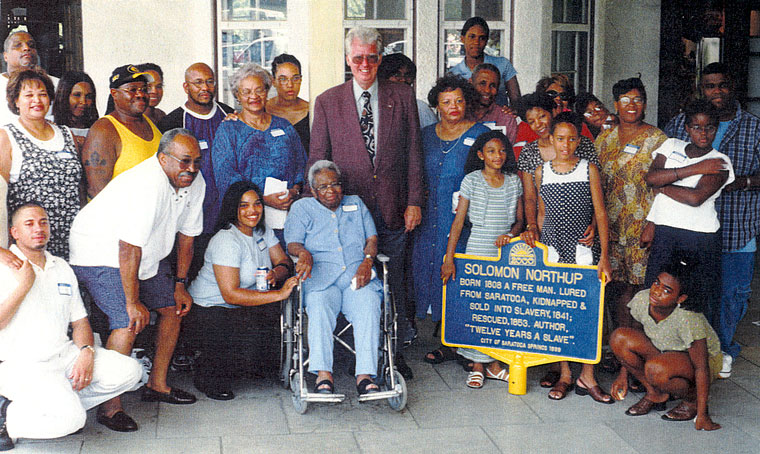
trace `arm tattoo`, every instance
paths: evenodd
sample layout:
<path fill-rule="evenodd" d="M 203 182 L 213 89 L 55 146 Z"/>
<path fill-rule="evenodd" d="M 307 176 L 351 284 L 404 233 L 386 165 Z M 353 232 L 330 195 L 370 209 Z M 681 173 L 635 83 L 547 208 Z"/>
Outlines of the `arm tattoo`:
<path fill-rule="evenodd" d="M 103 158 L 100 155 L 97 151 L 93 151 L 89 156 L 84 162 L 84 167 L 98 167 L 105 166 L 108 162 Z"/>

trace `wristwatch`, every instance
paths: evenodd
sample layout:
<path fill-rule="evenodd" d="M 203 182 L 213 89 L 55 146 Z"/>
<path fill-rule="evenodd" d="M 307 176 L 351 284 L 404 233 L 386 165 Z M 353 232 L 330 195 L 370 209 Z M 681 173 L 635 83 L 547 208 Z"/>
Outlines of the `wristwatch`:
<path fill-rule="evenodd" d="M 176 276 L 173 276 L 173 280 L 175 284 L 178 283 L 182 283 L 186 288 L 188 285 L 188 279 L 187 277 L 183 278 L 180 278 Z"/>

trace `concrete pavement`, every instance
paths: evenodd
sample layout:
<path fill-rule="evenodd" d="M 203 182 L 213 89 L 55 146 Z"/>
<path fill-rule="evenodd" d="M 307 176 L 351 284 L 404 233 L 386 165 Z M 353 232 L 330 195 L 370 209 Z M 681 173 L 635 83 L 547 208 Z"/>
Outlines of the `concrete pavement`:
<path fill-rule="evenodd" d="M 96 423 L 93 410 L 89 412 L 87 425 L 80 433 L 49 441 L 19 440 L 13 453 L 111 454 L 178 453 L 236 454 L 241 453 L 456 453 L 467 452 L 490 453 L 722 453 L 760 453 L 760 327 L 751 323 L 760 320 L 760 273 L 756 273 L 750 309 L 737 334 L 739 341 L 745 346 L 730 379 L 716 381 L 711 388 L 710 414 L 724 428 L 714 432 L 697 432 L 692 422 L 677 423 L 661 421 L 659 411 L 640 417 L 628 417 L 623 412 L 640 397 L 632 393 L 625 401 L 606 406 L 572 393 L 561 402 L 551 401 L 537 383 L 546 366 L 528 369 L 528 394 L 516 396 L 507 393 L 507 383 L 488 380 L 482 390 L 472 390 L 465 386 L 466 372 L 454 361 L 432 367 L 421 360 L 424 353 L 439 344 L 431 336 L 432 324 L 429 319 L 420 324 L 420 339 L 405 352 L 416 377 L 408 383 L 409 398 L 407 409 L 396 413 L 383 401 L 366 404 L 358 404 L 353 378 L 346 373 L 346 364 L 336 374 L 336 390 L 347 394 L 347 400 L 340 404 L 311 404 L 305 415 L 294 412 L 289 391 L 283 389 L 269 365 L 258 376 L 237 380 L 234 390 L 238 397 L 228 402 L 213 401 L 194 390 L 189 373 L 172 373 L 171 382 L 198 395 L 199 401 L 195 405 L 183 406 L 140 402 L 138 392 L 125 396 L 125 408 L 141 427 L 138 432 L 126 434 L 113 432 Z M 606 390 L 614 377 L 599 372 L 599 380 Z"/>

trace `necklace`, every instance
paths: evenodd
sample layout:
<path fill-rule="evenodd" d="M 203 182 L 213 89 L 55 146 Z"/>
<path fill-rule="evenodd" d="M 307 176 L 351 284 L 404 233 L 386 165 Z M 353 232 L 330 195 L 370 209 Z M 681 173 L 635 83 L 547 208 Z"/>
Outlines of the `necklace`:
<path fill-rule="evenodd" d="M 451 146 L 447 149 L 444 148 L 444 144 L 452 142 L 453 141 L 445 141 L 439 137 L 441 152 L 444 154 L 448 154 L 452 149 L 456 147 L 464 133 L 463 132 Z"/>

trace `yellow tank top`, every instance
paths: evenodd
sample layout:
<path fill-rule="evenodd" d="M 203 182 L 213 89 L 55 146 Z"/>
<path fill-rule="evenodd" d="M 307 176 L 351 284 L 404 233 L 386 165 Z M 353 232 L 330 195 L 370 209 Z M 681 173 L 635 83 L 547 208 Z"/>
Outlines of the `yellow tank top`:
<path fill-rule="evenodd" d="M 121 152 L 114 166 L 112 179 L 121 173 L 133 167 L 156 153 L 162 134 L 151 121 L 144 114 L 143 117 L 150 126 L 153 132 L 153 140 L 147 141 L 136 135 L 120 122 L 110 115 L 104 116 L 111 122 L 116 129 L 121 139 Z"/>

